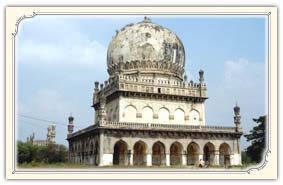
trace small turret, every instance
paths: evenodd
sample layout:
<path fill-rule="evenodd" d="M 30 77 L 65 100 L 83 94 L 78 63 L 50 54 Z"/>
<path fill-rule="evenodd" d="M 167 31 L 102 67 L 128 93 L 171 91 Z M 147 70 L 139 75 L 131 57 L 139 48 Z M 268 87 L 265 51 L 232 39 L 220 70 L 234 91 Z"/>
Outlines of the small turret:
<path fill-rule="evenodd" d="M 184 80 L 186 83 L 188 79 L 187 75 L 184 75 Z"/>
<path fill-rule="evenodd" d="M 199 87 L 200 95 L 201 97 L 206 95 L 205 91 L 204 76 L 204 72 L 205 71 L 201 70 L 199 72 Z"/>
<path fill-rule="evenodd" d="M 72 134 L 73 132 L 74 125 L 73 122 L 74 118 L 71 114 L 68 118 L 69 123 L 68 124 L 68 134 Z"/>
<path fill-rule="evenodd" d="M 95 87 L 94 91 L 97 92 L 99 91 L 99 82 L 97 80 L 95 83 Z"/>
<path fill-rule="evenodd" d="M 151 19 L 146 16 L 145 15 L 143 22 L 148 23 L 152 22 L 151 21 Z"/>
<path fill-rule="evenodd" d="M 202 85 L 204 82 L 204 72 L 205 71 L 201 70 L 199 72 L 199 80 Z"/>
<path fill-rule="evenodd" d="M 236 106 L 234 108 L 234 123 L 236 128 L 236 132 L 240 131 L 239 130 L 241 121 L 240 122 L 241 118 L 240 113 L 240 108 L 236 103 Z"/>

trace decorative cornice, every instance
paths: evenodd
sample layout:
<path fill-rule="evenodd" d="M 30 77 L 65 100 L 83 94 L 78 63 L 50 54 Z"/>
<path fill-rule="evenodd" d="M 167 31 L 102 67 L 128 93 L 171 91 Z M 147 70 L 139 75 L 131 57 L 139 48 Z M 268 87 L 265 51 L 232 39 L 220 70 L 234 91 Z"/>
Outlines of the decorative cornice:
<path fill-rule="evenodd" d="M 125 74 L 130 74 L 141 73 L 139 74 L 148 73 L 157 73 L 171 75 L 175 76 L 181 79 L 183 79 L 184 70 L 183 66 L 177 63 L 172 63 L 165 61 L 129 61 L 131 62 L 126 61 L 128 62 L 123 62 L 115 63 L 111 65 L 109 65 L 108 69 L 108 73 L 112 76 L 116 74 L 114 73 Z"/>

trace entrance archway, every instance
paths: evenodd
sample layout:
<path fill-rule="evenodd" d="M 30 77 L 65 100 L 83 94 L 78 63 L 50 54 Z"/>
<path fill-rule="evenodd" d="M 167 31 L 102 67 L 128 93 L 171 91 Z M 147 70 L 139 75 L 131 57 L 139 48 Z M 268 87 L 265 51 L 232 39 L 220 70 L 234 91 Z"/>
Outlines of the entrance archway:
<path fill-rule="evenodd" d="M 219 162 L 220 166 L 222 166 L 227 167 L 231 165 L 230 157 L 231 153 L 231 150 L 229 145 L 225 143 L 224 143 L 220 145 L 219 150 Z"/>
<path fill-rule="evenodd" d="M 116 165 L 126 165 L 128 160 L 127 159 L 127 146 L 126 142 L 125 142 L 121 140 L 117 142 L 114 146 L 114 147 L 113 164 Z"/>
<path fill-rule="evenodd" d="M 164 144 L 159 141 L 155 143 L 152 148 L 152 165 L 158 165 L 156 166 L 165 165 L 166 163 L 165 146 Z"/>
<path fill-rule="evenodd" d="M 146 165 L 146 145 L 143 141 L 139 141 L 135 143 L 134 148 L 133 161 L 134 165 L 142 166 L 140 165 Z"/>
<path fill-rule="evenodd" d="M 171 145 L 170 150 L 170 165 L 182 165 L 182 146 L 179 142 L 175 142 Z"/>
<path fill-rule="evenodd" d="M 214 165 L 214 154 L 215 148 L 213 144 L 209 142 L 209 143 L 206 144 L 203 149 L 203 159 L 206 163 L 207 161 L 209 165 Z"/>
<path fill-rule="evenodd" d="M 194 165 L 198 164 L 199 158 L 199 153 L 200 149 L 198 145 L 199 144 L 197 144 L 194 142 L 193 142 L 189 144 L 187 148 L 187 165 Z"/>

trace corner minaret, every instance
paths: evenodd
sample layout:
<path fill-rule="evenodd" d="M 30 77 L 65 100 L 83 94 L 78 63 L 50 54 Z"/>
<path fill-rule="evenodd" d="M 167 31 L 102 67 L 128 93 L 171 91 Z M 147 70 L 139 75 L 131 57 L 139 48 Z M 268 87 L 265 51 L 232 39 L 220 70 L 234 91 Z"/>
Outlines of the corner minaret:
<path fill-rule="evenodd" d="M 200 84 L 203 84 L 204 82 L 204 72 L 205 71 L 201 70 L 199 72 L 199 80 Z"/>
<path fill-rule="evenodd" d="M 199 72 L 199 86 L 200 96 L 202 97 L 206 96 L 205 89 L 206 91 L 204 80 L 204 72 L 205 71 L 201 70 Z"/>
<path fill-rule="evenodd" d="M 236 127 L 236 132 L 238 132 L 240 128 L 240 126 L 241 120 L 240 122 L 241 118 L 240 113 L 240 108 L 237 104 L 236 102 L 236 106 L 234 108 L 234 116 L 235 114 L 234 119 L 234 123 Z"/>
<path fill-rule="evenodd" d="M 68 124 L 68 134 L 72 134 L 73 132 L 74 125 L 73 122 L 74 118 L 71 114 L 68 118 L 69 123 Z"/>

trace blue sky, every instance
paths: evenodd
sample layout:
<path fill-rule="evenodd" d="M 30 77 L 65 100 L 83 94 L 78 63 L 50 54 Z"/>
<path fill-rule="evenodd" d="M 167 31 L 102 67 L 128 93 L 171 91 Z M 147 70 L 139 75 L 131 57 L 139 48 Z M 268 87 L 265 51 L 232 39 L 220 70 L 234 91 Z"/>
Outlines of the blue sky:
<path fill-rule="evenodd" d="M 31 116 L 66 124 L 68 116 L 71 112 L 75 119 L 75 130 L 88 126 L 94 122 L 94 112 L 91 106 L 94 81 L 98 80 L 101 82 L 108 78 L 106 63 L 106 54 L 108 45 L 116 31 L 120 29 L 127 24 L 141 21 L 144 16 L 72 16 L 38 15 L 33 18 L 23 20 L 20 24 L 18 33 L 16 37 L 17 97 L 17 110 L 18 114 Z M 206 125 L 214 125 L 233 126 L 233 107 L 237 101 L 241 108 L 242 120 L 242 126 L 246 134 L 255 125 L 252 119 L 266 114 L 266 65 L 267 33 L 266 29 L 267 19 L 263 16 L 157 16 L 149 15 L 153 22 L 168 28 L 177 34 L 184 44 L 186 55 L 186 64 L 185 68 L 189 79 L 198 81 L 198 70 L 203 69 L 205 73 L 205 81 L 207 85 L 209 98 L 206 102 Z M 34 131 L 36 139 L 45 139 L 48 125 L 49 123 L 18 117 L 17 130 L 19 139 L 24 140 Z M 57 125 L 57 130 L 56 142 L 66 144 L 67 127 L 63 125 Z M 247 147 L 248 143 L 241 137 L 242 149 Z"/>

